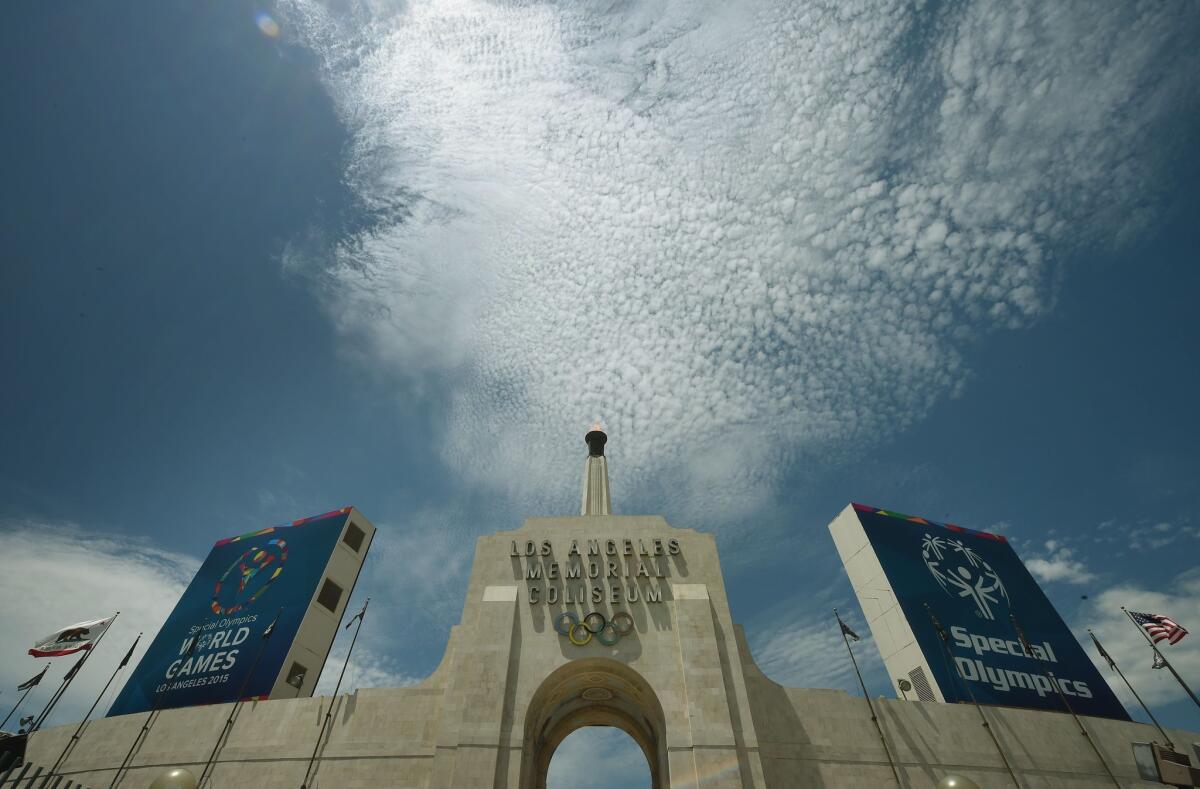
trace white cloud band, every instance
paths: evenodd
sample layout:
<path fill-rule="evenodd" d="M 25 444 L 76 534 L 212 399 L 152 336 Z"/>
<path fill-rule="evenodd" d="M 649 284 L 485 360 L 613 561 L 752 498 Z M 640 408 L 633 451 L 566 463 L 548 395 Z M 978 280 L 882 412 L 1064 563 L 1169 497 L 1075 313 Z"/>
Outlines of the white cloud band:
<path fill-rule="evenodd" d="M 906 3 L 722 3 L 514 4 L 467 0 L 427 0 L 396 8 L 374 3 L 335 13 L 310 0 L 284 3 L 288 25 L 323 57 L 329 89 L 354 137 L 346 176 L 372 225 L 337 244 L 324 295 L 337 323 L 370 357 L 419 378 L 431 370 L 453 373 L 444 455 L 467 475 L 560 509 L 570 502 L 564 471 L 573 468 L 583 427 L 598 416 L 617 434 L 614 488 L 630 496 L 654 494 L 668 511 L 704 490 L 706 516 L 728 520 L 760 504 L 790 460 L 907 426 L 963 379 L 962 343 L 982 328 L 1022 325 L 1052 302 L 1055 251 L 1108 242 L 1144 226 L 1169 147 L 1149 145 L 1183 106 L 1195 106 L 1196 53 L 1185 43 L 1198 15 L 1186 4 Z M 688 443 L 705 451 L 682 461 L 677 452 Z"/>

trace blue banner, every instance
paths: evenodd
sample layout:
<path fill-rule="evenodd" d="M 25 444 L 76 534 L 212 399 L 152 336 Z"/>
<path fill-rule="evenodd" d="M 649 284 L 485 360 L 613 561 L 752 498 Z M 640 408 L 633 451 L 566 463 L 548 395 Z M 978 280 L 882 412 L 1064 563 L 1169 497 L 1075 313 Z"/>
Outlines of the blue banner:
<path fill-rule="evenodd" d="M 266 697 L 276 679 L 350 512 L 350 508 L 217 542 L 109 710 L 109 717 L 148 710 L 227 702 L 242 698 Z M 269 638 L 262 637 L 273 621 L 275 626 Z"/>
<path fill-rule="evenodd" d="M 1076 713 L 1129 720 L 1127 713 L 1027 569 L 1004 537 L 856 504 L 855 511 L 947 702 L 970 702 L 967 684 L 979 703 L 1066 712 L 1063 696 Z M 930 610 L 939 621 L 948 639 L 944 643 L 931 619 Z"/>

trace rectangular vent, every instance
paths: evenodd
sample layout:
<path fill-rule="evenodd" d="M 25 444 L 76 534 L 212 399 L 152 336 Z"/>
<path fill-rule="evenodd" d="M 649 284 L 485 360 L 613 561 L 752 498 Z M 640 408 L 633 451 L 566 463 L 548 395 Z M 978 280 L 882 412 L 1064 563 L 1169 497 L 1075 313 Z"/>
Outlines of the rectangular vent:
<path fill-rule="evenodd" d="M 908 673 L 909 677 L 917 694 L 918 700 L 925 702 L 933 702 L 937 700 L 930 686 L 922 666 L 919 666 Z"/>
<path fill-rule="evenodd" d="M 307 672 L 307 668 L 298 662 L 294 662 L 289 671 L 286 680 L 287 684 L 300 690 L 306 678 Z"/>
<path fill-rule="evenodd" d="M 341 587 L 329 579 L 326 579 L 316 601 L 335 614 L 343 591 Z"/>
<path fill-rule="evenodd" d="M 360 551 L 365 535 L 364 531 L 351 521 L 348 525 L 342 541 L 356 552 Z"/>

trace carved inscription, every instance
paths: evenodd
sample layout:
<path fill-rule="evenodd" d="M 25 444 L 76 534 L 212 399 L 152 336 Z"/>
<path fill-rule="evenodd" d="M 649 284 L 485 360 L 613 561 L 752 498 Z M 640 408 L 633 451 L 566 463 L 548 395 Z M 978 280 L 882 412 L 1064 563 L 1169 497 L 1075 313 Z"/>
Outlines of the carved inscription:
<path fill-rule="evenodd" d="M 549 540 L 511 541 L 510 558 L 515 559 L 527 588 L 526 598 L 529 604 L 608 604 L 662 603 L 665 580 L 670 574 L 670 557 L 681 556 L 681 544 L 675 538 L 571 539 L 565 554 L 557 554 Z"/>

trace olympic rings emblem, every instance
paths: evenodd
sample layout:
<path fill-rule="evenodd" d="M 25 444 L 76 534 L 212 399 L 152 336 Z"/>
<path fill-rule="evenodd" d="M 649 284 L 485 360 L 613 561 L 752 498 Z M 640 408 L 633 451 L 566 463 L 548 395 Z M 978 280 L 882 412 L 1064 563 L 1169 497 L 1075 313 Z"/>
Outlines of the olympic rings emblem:
<path fill-rule="evenodd" d="M 554 629 L 562 636 L 566 636 L 573 645 L 583 646 L 591 642 L 593 637 L 605 646 L 615 645 L 622 637 L 631 633 L 635 627 L 632 616 L 626 612 L 618 612 L 609 619 L 602 613 L 593 611 L 584 616 L 582 622 L 575 612 L 565 611 L 555 616 Z"/>
<path fill-rule="evenodd" d="M 288 557 L 286 541 L 278 537 L 269 541 L 264 548 L 252 547 L 246 551 L 231 564 L 216 583 L 211 602 L 211 608 L 216 615 L 231 615 L 252 604 L 260 597 L 281 574 Z M 222 589 L 236 569 L 236 586 L 230 606 L 223 605 Z M 246 592 L 252 581 L 262 584 L 244 600 L 238 601 L 239 597 Z M 274 564 L 274 569 L 264 581 L 256 578 L 261 572 L 265 574 L 269 567 Z"/>

